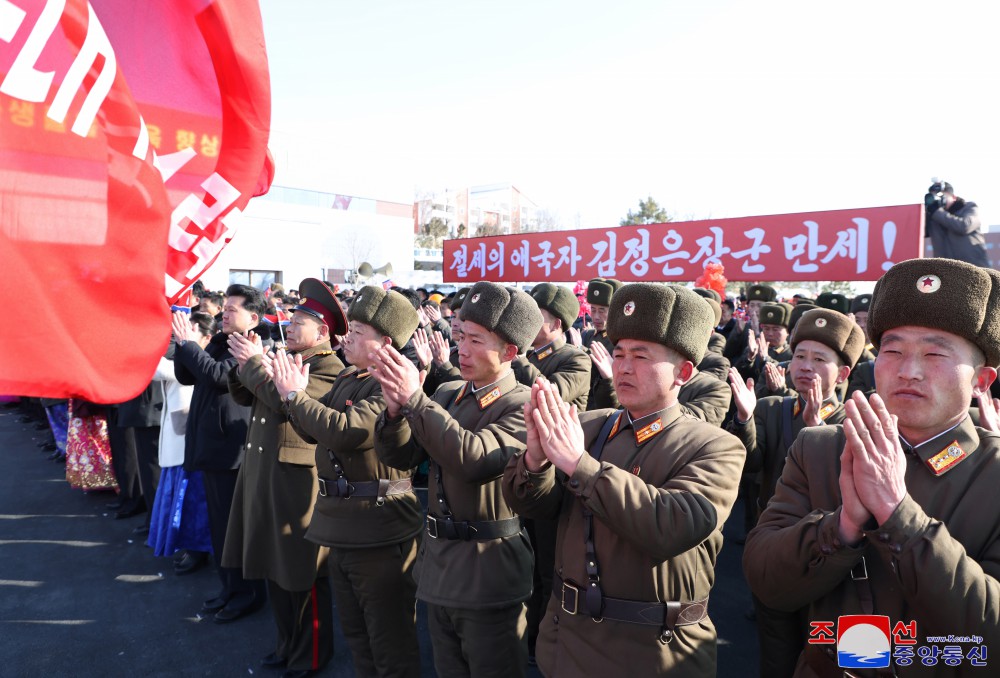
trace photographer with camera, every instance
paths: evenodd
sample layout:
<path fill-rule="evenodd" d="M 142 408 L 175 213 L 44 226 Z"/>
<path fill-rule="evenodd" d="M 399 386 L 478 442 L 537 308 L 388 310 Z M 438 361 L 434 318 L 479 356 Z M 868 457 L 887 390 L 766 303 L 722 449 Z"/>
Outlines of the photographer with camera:
<path fill-rule="evenodd" d="M 952 185 L 946 182 L 935 179 L 924 197 L 926 221 L 926 236 L 931 239 L 934 257 L 956 259 L 987 268 L 991 267 L 985 248 L 985 239 L 980 229 L 980 221 L 976 203 L 964 199 L 955 195 Z"/>

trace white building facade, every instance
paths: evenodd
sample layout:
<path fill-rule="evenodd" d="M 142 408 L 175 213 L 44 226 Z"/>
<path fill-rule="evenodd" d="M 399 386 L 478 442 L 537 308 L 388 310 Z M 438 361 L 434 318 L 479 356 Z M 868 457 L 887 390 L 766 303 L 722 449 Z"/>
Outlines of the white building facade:
<path fill-rule="evenodd" d="M 369 279 L 357 279 L 355 286 L 379 284 L 388 279 L 405 286 L 411 285 L 414 277 L 413 222 L 413 205 L 278 186 L 273 186 L 267 195 L 252 199 L 245 210 L 236 235 L 201 279 L 207 290 L 223 290 L 231 283 L 245 283 L 263 289 L 271 282 L 279 282 L 287 289 L 296 289 L 303 278 L 314 277 L 345 287 L 351 285 L 352 276 L 364 261 L 377 270 L 390 263 L 393 274 L 377 273 Z"/>

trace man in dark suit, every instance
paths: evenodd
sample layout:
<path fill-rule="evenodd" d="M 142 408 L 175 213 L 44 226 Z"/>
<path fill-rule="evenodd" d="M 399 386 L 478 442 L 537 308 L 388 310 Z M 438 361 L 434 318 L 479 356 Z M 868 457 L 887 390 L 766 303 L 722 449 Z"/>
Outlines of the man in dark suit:
<path fill-rule="evenodd" d="M 266 589 L 264 580 L 245 580 L 239 568 L 221 567 L 221 558 L 239 469 L 242 463 L 251 407 L 237 404 L 228 391 L 228 373 L 238 363 L 228 350 L 228 335 L 235 333 L 244 333 L 256 327 L 265 313 L 266 303 L 260 291 L 246 285 L 232 285 L 227 289 L 223 313 L 223 331 L 213 337 L 206 349 L 201 349 L 195 341 L 186 313 L 174 313 L 173 330 L 177 345 L 174 358 L 175 375 L 181 384 L 194 385 L 185 441 L 185 468 L 203 472 L 213 549 L 222 586 L 218 594 L 204 602 L 201 613 L 214 616 L 216 623 L 230 622 L 258 609 L 266 602 Z M 268 344 L 267 337 L 261 337 Z"/>

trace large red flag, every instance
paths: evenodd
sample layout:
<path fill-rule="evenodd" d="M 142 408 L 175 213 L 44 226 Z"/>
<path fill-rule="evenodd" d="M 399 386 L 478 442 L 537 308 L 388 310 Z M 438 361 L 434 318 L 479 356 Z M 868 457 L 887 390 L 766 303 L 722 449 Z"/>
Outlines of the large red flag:
<path fill-rule="evenodd" d="M 146 386 L 169 337 L 169 307 L 212 262 L 232 236 L 240 212 L 252 195 L 265 191 L 273 172 L 266 149 L 270 117 L 270 90 L 260 14 L 255 0 L 176 0 L 148 3 L 107 0 L 0 0 L 0 295 L 9 310 L 0 326 L 0 393 L 57 397 L 78 396 L 99 402 L 116 402 L 132 397 Z"/>

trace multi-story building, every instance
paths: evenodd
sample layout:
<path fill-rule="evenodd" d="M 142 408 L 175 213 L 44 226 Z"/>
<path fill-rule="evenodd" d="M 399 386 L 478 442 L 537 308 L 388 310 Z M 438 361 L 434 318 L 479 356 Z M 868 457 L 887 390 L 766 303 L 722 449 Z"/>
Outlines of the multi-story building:
<path fill-rule="evenodd" d="M 450 189 L 418 196 L 415 202 L 413 230 L 415 234 L 422 234 L 426 226 L 435 218 L 440 219 L 447 227 L 448 237 L 475 237 L 479 235 L 491 235 L 516 233 L 537 228 L 539 207 L 512 184 L 505 183 Z"/>

